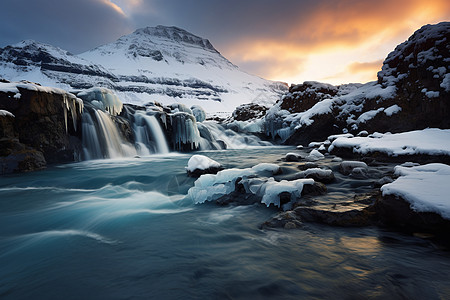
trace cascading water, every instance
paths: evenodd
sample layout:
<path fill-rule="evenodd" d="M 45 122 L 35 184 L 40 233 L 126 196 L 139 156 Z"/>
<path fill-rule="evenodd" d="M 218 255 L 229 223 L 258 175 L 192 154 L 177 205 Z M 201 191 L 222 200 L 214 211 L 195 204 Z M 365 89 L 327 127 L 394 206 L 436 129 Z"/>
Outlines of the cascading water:
<path fill-rule="evenodd" d="M 117 158 L 127 156 L 135 156 L 137 153 L 135 148 L 129 143 L 127 143 L 118 130 L 116 125 L 112 120 L 109 114 L 98 109 L 93 108 L 90 112 L 85 112 L 82 117 L 82 131 L 83 153 L 85 159 L 112 158 Z"/>
<path fill-rule="evenodd" d="M 250 146 L 269 146 L 273 144 L 265 141 L 261 141 L 257 136 L 250 134 L 238 133 L 219 124 L 211 121 L 204 121 L 206 122 L 199 123 L 198 126 L 202 137 L 202 141 L 200 143 L 201 150 L 230 149 L 239 149 L 244 148 Z"/>
<path fill-rule="evenodd" d="M 160 125 L 155 116 L 149 115 L 142 111 L 136 111 L 134 115 L 134 123 L 133 127 L 135 136 L 136 147 L 139 155 L 148 155 L 152 153 L 169 153 L 169 148 L 165 136 Z"/>

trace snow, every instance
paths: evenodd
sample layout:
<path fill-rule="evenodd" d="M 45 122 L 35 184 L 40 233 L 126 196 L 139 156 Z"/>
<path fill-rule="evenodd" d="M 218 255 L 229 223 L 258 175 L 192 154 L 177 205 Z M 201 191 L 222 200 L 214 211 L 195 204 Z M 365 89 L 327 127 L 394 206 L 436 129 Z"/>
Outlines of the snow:
<path fill-rule="evenodd" d="M 392 115 L 397 113 L 401 111 L 403 109 L 396 104 L 394 105 L 393 105 L 385 109 L 384 112 L 387 116 L 392 116 Z"/>
<path fill-rule="evenodd" d="M 301 176 L 306 177 L 312 175 L 317 175 L 321 177 L 329 177 L 333 173 L 332 170 L 328 169 L 314 168 L 310 168 L 306 170 L 301 172 L 300 173 Z"/>
<path fill-rule="evenodd" d="M 446 92 L 450 92 L 450 73 L 446 73 L 444 77 L 441 84 L 440 85 L 441 88 L 445 89 Z"/>
<path fill-rule="evenodd" d="M 206 40 L 177 28 L 160 26 L 155 28 L 144 28 L 122 37 L 114 42 L 75 56 L 62 49 L 32 41 L 26 41 L 15 46 L 19 52 L 26 51 L 34 56 L 44 53 L 63 66 L 79 68 L 79 73 L 62 72 L 41 68 L 41 62 L 30 62 L 26 68 L 13 64 L 14 57 L 0 57 L 0 77 L 12 80 L 20 80 L 24 79 L 40 83 L 47 86 L 54 86 L 68 90 L 82 86 L 99 86 L 111 89 L 125 103 L 143 105 L 152 100 L 167 105 L 175 102 L 182 103 L 188 106 L 201 105 L 209 115 L 229 115 L 239 104 L 252 102 L 268 106 L 273 105 L 287 89 L 286 85 L 245 73 L 225 58 Z"/>
<path fill-rule="evenodd" d="M 366 154 L 370 152 L 381 152 L 392 156 L 420 154 L 435 155 L 450 155 L 450 129 L 425 129 L 423 130 L 419 130 L 401 133 L 393 134 L 388 133 L 384 134 L 376 133 L 367 137 L 339 138 L 333 141 L 329 149 L 330 153 L 335 147 L 344 148 L 353 148 L 353 152 L 357 153 Z"/>
<path fill-rule="evenodd" d="M 395 166 L 395 174 L 400 177 L 393 182 L 382 186 L 381 189 L 383 195 L 394 195 L 399 196 L 410 203 L 412 209 L 418 212 L 432 212 L 437 213 L 446 219 L 450 220 L 450 199 L 448 196 L 450 193 L 450 166 L 439 163 L 434 163 L 425 165 L 409 167 L 399 166 Z"/>
<path fill-rule="evenodd" d="M 202 170 L 204 170 L 212 168 L 220 168 L 221 164 L 214 160 L 213 160 L 206 156 L 202 155 L 193 155 L 189 160 L 187 165 L 186 170 L 193 172 L 197 169 Z"/>
<path fill-rule="evenodd" d="M 6 110 L 0 110 L 0 116 L 4 116 L 15 117 L 12 113 Z"/>
<path fill-rule="evenodd" d="M 316 161 L 324 158 L 325 156 L 320 152 L 316 149 L 313 149 L 306 158 L 308 160 L 312 161 Z"/>

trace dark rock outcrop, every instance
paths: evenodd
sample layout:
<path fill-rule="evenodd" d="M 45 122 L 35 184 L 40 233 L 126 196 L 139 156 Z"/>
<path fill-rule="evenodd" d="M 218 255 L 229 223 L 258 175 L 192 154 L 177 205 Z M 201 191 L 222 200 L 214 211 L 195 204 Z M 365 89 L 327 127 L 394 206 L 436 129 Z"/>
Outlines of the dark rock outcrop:
<path fill-rule="evenodd" d="M 246 121 L 254 119 L 263 117 L 268 109 L 267 107 L 259 105 L 255 103 L 251 103 L 247 104 L 243 104 L 239 106 L 234 110 L 232 114 L 232 118 L 237 121 Z"/>
<path fill-rule="evenodd" d="M 81 130 L 80 126 L 82 106 L 82 101 L 73 95 L 57 89 L 44 88 L 30 83 L 19 84 L 15 87 L 19 93 L 9 92 L 0 92 L 0 108 L 9 111 L 15 116 L 14 118 L 0 117 L 1 140 L 4 147 L 2 155 L 3 161 L 7 161 L 8 166 L 5 170 L 17 172 L 43 168 L 46 163 L 60 163 L 74 161 L 81 148 Z"/>
<path fill-rule="evenodd" d="M 289 92 L 266 114 L 266 134 L 275 140 L 289 144 L 306 144 L 312 141 L 325 140 L 327 136 L 349 131 L 355 135 L 360 131 L 381 132 L 390 132 L 394 133 L 428 128 L 450 128 L 450 72 L 450 59 L 448 45 L 450 38 L 450 22 L 443 22 L 435 25 L 427 25 L 418 30 L 405 42 L 396 47 L 387 57 L 383 64 L 382 70 L 378 74 L 378 81 L 360 85 L 333 86 L 324 84 L 307 82 L 303 84 L 291 86 Z"/>

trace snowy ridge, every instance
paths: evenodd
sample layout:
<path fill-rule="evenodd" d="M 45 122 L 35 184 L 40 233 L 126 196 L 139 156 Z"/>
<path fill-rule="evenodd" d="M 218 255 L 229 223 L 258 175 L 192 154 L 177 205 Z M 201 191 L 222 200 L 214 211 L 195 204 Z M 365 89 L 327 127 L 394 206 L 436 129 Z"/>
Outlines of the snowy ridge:
<path fill-rule="evenodd" d="M 121 37 L 115 42 L 95 48 L 79 55 L 73 55 L 59 48 L 29 40 L 0 49 L 0 77 L 14 81 L 27 80 L 40 83 L 46 86 L 53 86 L 69 90 L 82 90 L 97 86 L 110 89 L 116 93 L 124 103 L 140 105 L 156 101 L 166 105 L 176 102 L 182 103 L 188 106 L 201 105 L 208 114 L 230 114 L 239 104 L 255 102 L 268 106 L 274 104 L 287 89 L 284 84 L 270 81 L 243 72 L 220 54 L 207 39 L 202 38 L 176 27 L 157 26 L 139 29 L 132 33 Z"/>

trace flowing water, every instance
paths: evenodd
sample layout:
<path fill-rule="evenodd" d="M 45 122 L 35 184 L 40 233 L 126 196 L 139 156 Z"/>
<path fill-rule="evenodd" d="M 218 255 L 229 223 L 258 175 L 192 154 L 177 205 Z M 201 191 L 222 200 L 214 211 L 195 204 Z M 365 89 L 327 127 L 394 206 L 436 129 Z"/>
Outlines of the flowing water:
<path fill-rule="evenodd" d="M 304 299 L 450 299 L 450 253 L 437 247 L 428 240 L 371 227 L 359 228 L 341 228 L 308 223 L 303 228 L 294 230 L 260 230 L 258 226 L 276 213 L 275 209 L 259 205 L 235 207 L 220 207 L 213 204 L 194 205 L 186 195 L 194 180 L 186 176 L 184 168 L 191 155 L 171 153 L 136 158 L 95 160 L 49 168 L 43 171 L 0 178 L 0 299 L 262 299 L 267 298 Z M 246 168 L 261 162 L 275 162 L 293 149 L 284 147 L 268 147 L 216 151 L 203 153 L 229 167 Z M 364 181 L 358 185 L 355 180 L 350 187 L 364 191 Z M 343 193 L 343 187 L 336 183 L 335 194 Z"/>

